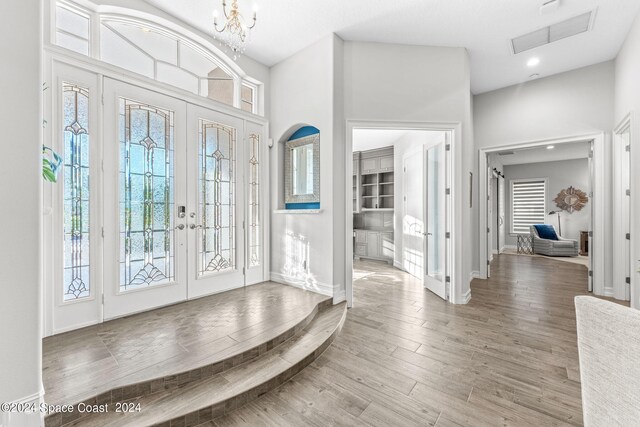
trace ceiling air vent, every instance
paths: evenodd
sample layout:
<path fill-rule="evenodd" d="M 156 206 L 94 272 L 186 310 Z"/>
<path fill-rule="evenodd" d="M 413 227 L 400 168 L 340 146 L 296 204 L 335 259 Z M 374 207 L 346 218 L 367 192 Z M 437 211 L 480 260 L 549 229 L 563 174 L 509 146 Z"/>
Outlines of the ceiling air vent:
<path fill-rule="evenodd" d="M 569 37 L 588 31 L 589 31 L 592 25 L 592 17 L 595 13 L 591 11 L 577 16 L 512 39 L 511 44 L 513 53 L 516 54 Z"/>

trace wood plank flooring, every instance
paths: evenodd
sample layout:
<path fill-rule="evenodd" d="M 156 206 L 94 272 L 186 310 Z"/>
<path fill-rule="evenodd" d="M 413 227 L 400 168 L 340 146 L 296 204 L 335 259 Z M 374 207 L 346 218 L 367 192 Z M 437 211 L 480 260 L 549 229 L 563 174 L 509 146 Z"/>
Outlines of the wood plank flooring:
<path fill-rule="evenodd" d="M 180 373 L 201 366 L 209 365 L 253 349 L 301 325 L 313 312 L 320 303 L 327 300 L 326 296 L 271 282 L 256 285 L 198 299 L 111 321 L 98 325 L 46 338 L 43 342 L 43 379 L 46 403 L 55 405 L 77 403 L 117 388 L 134 384 Z"/>
<path fill-rule="evenodd" d="M 205 425 L 210 426 L 325 426 L 329 425 L 420 426 L 582 426 L 581 401 L 573 296 L 588 294 L 586 267 L 544 258 L 503 255 L 494 258 L 491 280 L 474 280 L 472 284 L 472 300 L 465 306 L 448 304 L 422 288 L 418 280 L 385 264 L 368 261 L 356 262 L 354 289 L 355 307 L 349 310 L 342 332 L 324 354 L 290 381 L 240 409 Z"/>

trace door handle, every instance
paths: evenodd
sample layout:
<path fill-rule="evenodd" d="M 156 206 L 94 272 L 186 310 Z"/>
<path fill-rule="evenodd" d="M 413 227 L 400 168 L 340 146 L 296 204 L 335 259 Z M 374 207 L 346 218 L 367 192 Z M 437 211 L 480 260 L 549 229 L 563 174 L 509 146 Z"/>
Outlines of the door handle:
<path fill-rule="evenodd" d="M 184 224 L 180 224 L 176 226 L 175 229 L 179 230 L 183 230 L 185 229 L 185 225 Z"/>
<path fill-rule="evenodd" d="M 190 224 L 189 228 L 193 230 L 199 228 L 203 228 L 203 226 L 202 225 Z"/>

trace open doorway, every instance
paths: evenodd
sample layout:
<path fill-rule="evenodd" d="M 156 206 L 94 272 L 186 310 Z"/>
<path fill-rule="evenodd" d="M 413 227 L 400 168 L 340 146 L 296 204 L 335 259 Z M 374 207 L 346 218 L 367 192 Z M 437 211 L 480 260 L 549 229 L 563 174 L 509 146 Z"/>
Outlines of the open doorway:
<path fill-rule="evenodd" d="M 347 221 L 347 233 L 352 237 L 347 254 L 347 268 L 351 270 L 354 282 L 376 277 L 400 277 L 396 273 L 408 274 L 412 283 L 417 283 L 440 298 L 448 300 L 450 283 L 451 221 L 451 130 L 358 127 L 350 129 L 352 146 L 352 175 L 346 192 L 350 194 L 347 214 L 353 221 Z"/>
<path fill-rule="evenodd" d="M 481 170 L 486 172 L 486 211 L 482 221 L 487 223 L 484 251 L 486 262 L 485 278 L 491 277 L 491 266 L 495 254 L 535 257 L 545 257 L 584 266 L 586 274 L 585 289 L 592 292 L 594 264 L 601 260 L 602 254 L 595 243 L 603 244 L 599 239 L 594 239 L 596 219 L 600 218 L 596 209 L 598 205 L 594 192 L 597 184 L 594 179 L 594 150 L 599 138 L 581 138 L 541 142 L 481 151 Z"/>

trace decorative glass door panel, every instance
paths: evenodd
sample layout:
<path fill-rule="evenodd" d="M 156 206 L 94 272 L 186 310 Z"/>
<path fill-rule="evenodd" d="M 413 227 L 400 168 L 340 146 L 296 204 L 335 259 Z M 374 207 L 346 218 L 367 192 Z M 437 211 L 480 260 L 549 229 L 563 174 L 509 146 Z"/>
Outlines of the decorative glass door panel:
<path fill-rule="evenodd" d="M 267 148 L 264 139 L 264 126 L 251 122 L 246 122 L 245 129 L 245 141 L 246 153 L 244 162 L 246 166 L 247 186 L 247 219 L 246 240 L 247 252 L 246 284 L 252 284 L 262 282 L 266 276 L 264 258 L 264 242 L 265 224 L 263 210 L 268 196 L 265 173 L 266 152 Z"/>
<path fill-rule="evenodd" d="M 199 224 L 197 228 L 198 254 L 198 277 L 234 270 L 236 266 L 235 242 L 236 238 L 236 217 L 235 213 L 236 201 L 236 158 L 237 130 L 221 124 L 199 119 L 199 199 L 198 214 Z"/>
<path fill-rule="evenodd" d="M 124 291 L 171 282 L 174 277 L 174 218 L 173 163 L 174 159 L 173 140 L 173 112 L 120 97 L 120 204 L 120 291 Z"/>
<path fill-rule="evenodd" d="M 42 261 L 45 276 L 51 280 L 45 281 L 44 294 L 44 332 L 46 336 L 98 323 L 102 318 L 101 305 L 102 283 L 102 244 L 100 236 L 100 188 L 101 176 L 100 166 L 101 136 L 99 131 L 99 78 L 94 74 L 56 62 L 52 67 L 55 78 L 51 79 L 47 92 L 53 102 L 51 111 L 46 114 L 49 120 L 44 132 L 44 157 L 54 164 L 59 164 L 56 184 L 43 185 L 43 243 L 45 248 Z"/>
<path fill-rule="evenodd" d="M 89 297 L 91 293 L 90 266 L 90 247 L 89 222 L 90 210 L 89 206 L 90 186 L 89 168 L 90 164 L 89 125 L 89 89 L 66 83 L 63 86 L 64 177 L 63 185 L 64 237 L 64 261 L 63 302 L 71 301 Z"/>
<path fill-rule="evenodd" d="M 244 251 L 244 203 L 246 195 L 244 188 L 244 164 L 239 160 L 244 158 L 245 152 L 243 145 L 243 123 L 241 119 L 189 104 L 187 117 L 188 165 L 187 169 L 188 215 L 188 235 L 190 252 L 194 255 L 189 257 L 188 297 L 193 298 L 235 288 L 244 285 L 245 256 Z"/>
<path fill-rule="evenodd" d="M 185 136 L 186 103 L 173 98 L 110 79 L 104 79 L 105 115 L 104 131 L 105 139 L 104 162 L 105 186 L 105 272 L 104 315 L 105 319 L 121 316 L 180 301 L 186 299 L 187 248 L 186 243 L 186 172 L 185 168 L 186 150 Z"/>

